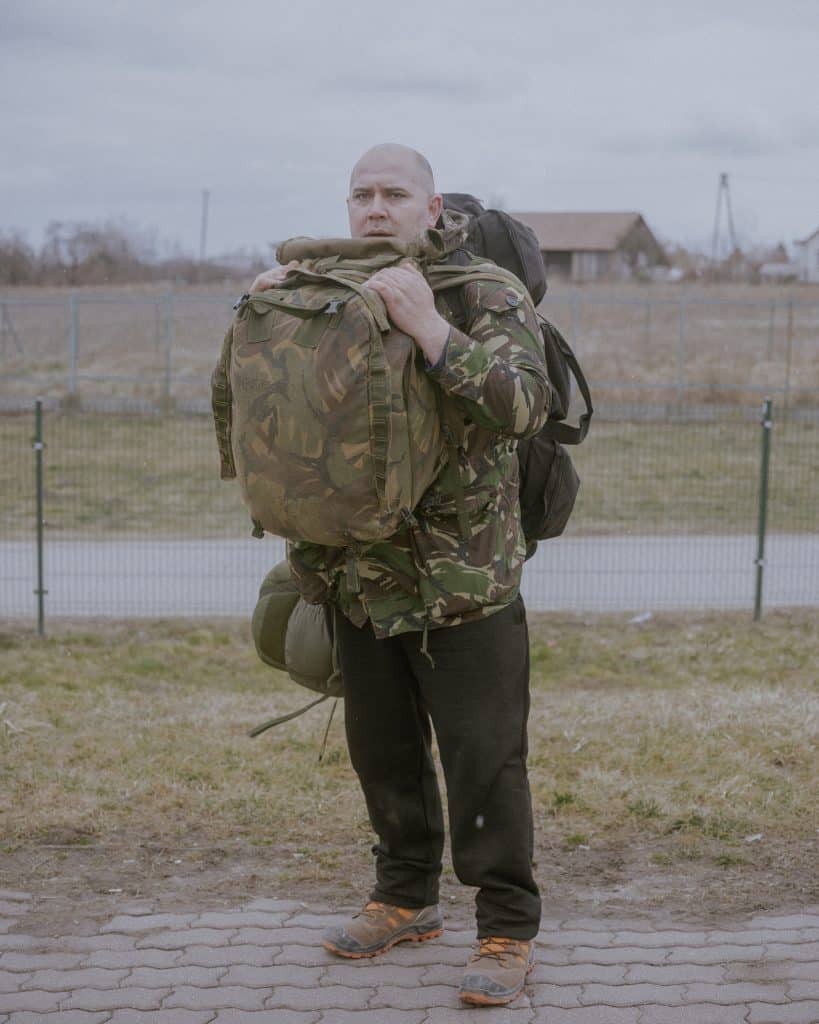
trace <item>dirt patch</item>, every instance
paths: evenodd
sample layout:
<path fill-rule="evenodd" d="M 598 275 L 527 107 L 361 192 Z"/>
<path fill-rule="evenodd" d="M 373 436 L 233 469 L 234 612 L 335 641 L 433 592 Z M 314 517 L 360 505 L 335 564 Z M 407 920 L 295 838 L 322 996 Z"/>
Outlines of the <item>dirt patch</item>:
<path fill-rule="evenodd" d="M 305 845 L 253 846 L 240 842 L 211 845 L 193 839 L 183 846 L 135 837 L 119 837 L 115 842 L 91 845 L 26 845 L 4 855 L 0 863 L 0 886 L 29 892 L 35 897 L 30 913 L 20 922 L 30 934 L 52 935 L 92 933 L 100 922 L 129 909 L 190 912 L 233 906 L 261 897 L 297 899 L 310 906 L 323 905 L 334 909 L 356 905 L 366 896 L 371 882 L 371 861 L 366 843 L 345 853 L 332 871 L 321 865 L 328 841 L 305 854 Z M 700 842 L 681 856 L 678 843 L 667 837 L 637 844 L 566 849 L 564 843 L 546 836 L 536 850 L 537 876 L 543 896 L 545 916 L 650 917 L 655 920 L 708 924 L 760 911 L 790 912 L 819 901 L 819 878 L 816 873 L 817 842 L 757 842 L 726 858 L 723 844 Z M 467 924 L 471 920 L 473 891 L 458 884 L 449 864 L 445 865 L 441 894 L 449 919 Z"/>

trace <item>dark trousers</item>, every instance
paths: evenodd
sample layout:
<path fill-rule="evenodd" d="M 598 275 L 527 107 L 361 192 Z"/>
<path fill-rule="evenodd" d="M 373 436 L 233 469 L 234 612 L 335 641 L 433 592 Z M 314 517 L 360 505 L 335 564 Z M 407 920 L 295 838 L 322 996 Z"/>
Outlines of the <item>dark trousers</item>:
<path fill-rule="evenodd" d="M 421 633 L 414 632 L 377 640 L 369 623 L 358 629 L 342 615 L 336 615 L 340 661 L 345 683 L 345 724 L 352 763 L 361 784 L 376 836 L 376 885 L 371 898 L 406 908 L 437 904 L 444 836 L 442 807 L 431 751 L 431 719 L 446 781 L 453 866 L 461 883 L 476 887 L 477 935 L 530 939 L 538 932 L 541 899 L 532 873 L 533 836 L 532 809 L 526 768 L 529 697 L 529 644 L 524 606 L 521 598 L 486 619 L 429 631 L 428 648 L 434 667 L 421 650 Z"/>

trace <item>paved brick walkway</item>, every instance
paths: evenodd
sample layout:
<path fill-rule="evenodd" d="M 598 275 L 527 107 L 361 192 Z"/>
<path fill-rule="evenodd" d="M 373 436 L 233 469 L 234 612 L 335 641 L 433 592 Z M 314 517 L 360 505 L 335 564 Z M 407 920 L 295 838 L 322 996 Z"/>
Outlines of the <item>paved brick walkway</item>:
<path fill-rule="evenodd" d="M 334 959 L 317 945 L 322 929 L 345 916 L 293 901 L 258 899 L 233 909 L 196 913 L 155 913 L 149 904 L 123 904 L 118 914 L 99 927 L 75 927 L 77 933 L 48 938 L 27 933 L 23 922 L 31 901 L 27 894 L 0 890 L 0 1024 L 368 1024 L 470 1024 L 764 1024 L 817 1024 L 819 1020 L 819 906 L 789 915 L 759 915 L 707 930 L 681 925 L 663 929 L 646 918 L 630 920 L 602 916 L 546 920 L 539 936 L 537 962 L 524 995 L 506 1009 L 462 1009 L 456 991 L 473 935 L 462 926 L 451 926 L 438 941 L 398 947 L 376 960 L 349 962 Z"/>

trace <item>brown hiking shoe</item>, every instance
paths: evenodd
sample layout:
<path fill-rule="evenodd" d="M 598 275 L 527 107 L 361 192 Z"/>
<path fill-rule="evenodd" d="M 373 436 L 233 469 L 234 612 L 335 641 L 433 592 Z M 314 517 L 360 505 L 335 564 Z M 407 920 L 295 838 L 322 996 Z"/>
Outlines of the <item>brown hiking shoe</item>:
<path fill-rule="evenodd" d="M 376 956 L 388 950 L 397 943 L 404 941 L 420 942 L 439 936 L 443 931 L 441 914 L 438 905 L 415 909 L 402 908 L 370 900 L 359 914 L 355 915 L 346 925 L 329 929 L 322 937 L 322 945 L 331 952 L 344 957 L 355 958 Z"/>
<path fill-rule="evenodd" d="M 459 994 L 462 1001 L 478 1005 L 502 1005 L 510 1002 L 518 996 L 523 988 L 526 976 L 533 966 L 534 942 L 498 937 L 487 937 L 479 940 L 478 946 L 468 961 Z"/>

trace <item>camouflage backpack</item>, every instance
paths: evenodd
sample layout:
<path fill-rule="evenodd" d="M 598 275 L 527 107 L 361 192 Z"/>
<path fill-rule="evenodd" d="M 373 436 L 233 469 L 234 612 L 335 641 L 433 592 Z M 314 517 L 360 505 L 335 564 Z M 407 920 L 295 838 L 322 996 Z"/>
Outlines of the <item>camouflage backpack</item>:
<path fill-rule="evenodd" d="M 436 292 L 479 278 L 506 281 L 503 271 L 486 264 L 466 267 L 435 265 L 462 240 L 464 217 L 446 214 L 443 229 L 429 229 L 417 243 L 403 243 L 393 238 L 323 240 L 293 239 L 279 247 L 279 262 L 301 261 L 280 286 L 241 298 L 212 377 L 213 410 L 223 479 L 237 477 L 258 537 L 267 532 L 292 539 L 352 550 L 395 534 L 447 461 L 446 427 L 441 424 L 438 390 L 424 370 L 424 357 L 411 338 L 390 324 L 381 298 L 363 284 L 376 270 L 412 258 Z"/>

